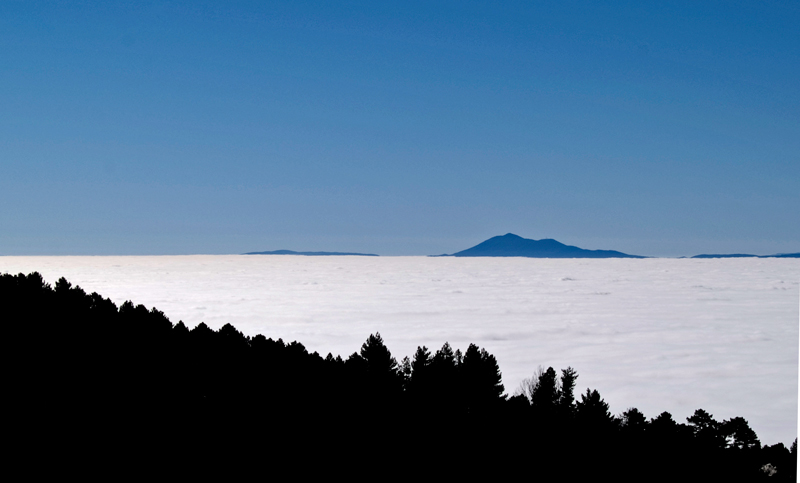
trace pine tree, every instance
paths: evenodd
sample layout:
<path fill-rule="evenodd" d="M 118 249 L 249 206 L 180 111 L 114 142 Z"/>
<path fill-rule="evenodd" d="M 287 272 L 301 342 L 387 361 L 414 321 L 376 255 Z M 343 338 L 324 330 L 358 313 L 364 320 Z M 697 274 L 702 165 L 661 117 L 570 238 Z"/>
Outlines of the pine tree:
<path fill-rule="evenodd" d="M 562 417 L 569 417 L 573 414 L 575 409 L 574 398 L 574 390 L 578 376 L 577 372 L 571 366 L 566 369 L 561 369 L 562 374 L 560 384 L 560 391 L 558 405 Z"/>
<path fill-rule="evenodd" d="M 403 384 L 403 377 L 400 371 L 396 360 L 385 345 L 379 333 L 369 336 L 361 348 L 360 355 L 365 362 L 366 373 L 368 390 L 372 391 L 376 399 L 390 400 L 398 398 L 402 392 Z"/>

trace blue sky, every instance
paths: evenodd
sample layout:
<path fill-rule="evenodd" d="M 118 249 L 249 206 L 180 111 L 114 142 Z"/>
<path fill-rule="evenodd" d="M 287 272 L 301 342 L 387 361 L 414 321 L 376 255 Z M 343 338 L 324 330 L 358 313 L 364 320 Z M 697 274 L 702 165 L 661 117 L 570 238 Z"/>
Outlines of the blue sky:
<path fill-rule="evenodd" d="M 797 2 L 385 2 L 57 2 L 4 1 L 0 11 L 0 255 L 237 253 L 273 249 L 360 251 L 390 255 L 422 255 L 455 252 L 509 231 L 533 239 L 551 238 L 586 248 L 665 256 L 739 252 L 763 254 L 800 251 L 800 6 Z"/>

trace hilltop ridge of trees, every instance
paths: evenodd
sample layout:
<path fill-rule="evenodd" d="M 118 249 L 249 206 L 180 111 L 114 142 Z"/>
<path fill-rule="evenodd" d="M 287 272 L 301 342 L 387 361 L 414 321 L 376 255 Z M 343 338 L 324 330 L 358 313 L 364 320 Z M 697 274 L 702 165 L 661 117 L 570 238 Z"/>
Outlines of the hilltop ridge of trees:
<path fill-rule="evenodd" d="M 177 473 L 224 467 L 225 473 L 259 471 L 274 475 L 373 475 L 377 480 L 393 476 L 515 477 L 567 481 L 611 475 L 616 481 L 637 481 L 665 477 L 691 481 L 724 480 L 733 481 L 796 481 L 796 439 L 789 450 L 782 443 L 764 447 L 743 417 L 720 421 L 700 408 L 682 424 L 666 411 L 650 419 L 633 407 L 615 416 L 595 388 L 576 393 L 578 374 L 575 369 L 540 368 L 513 396 L 507 397 L 496 357 L 472 343 L 463 353 L 446 342 L 436 351 L 419 346 L 411 358 L 395 359 L 378 333 L 369 335 L 359 350 L 346 358 L 309 352 L 301 343 L 244 334 L 228 323 L 216 331 L 201 323 L 190 330 L 182 321 L 174 324 L 161 312 L 128 301 L 119 306 L 96 293 L 88 294 L 62 277 L 52 287 L 36 272 L 26 275 L 0 274 L 0 304 L 5 324 L 8 365 L 6 385 L 15 455 L 21 460 L 41 458 L 58 462 L 58 468 L 91 474 L 101 468 L 166 467 Z"/>

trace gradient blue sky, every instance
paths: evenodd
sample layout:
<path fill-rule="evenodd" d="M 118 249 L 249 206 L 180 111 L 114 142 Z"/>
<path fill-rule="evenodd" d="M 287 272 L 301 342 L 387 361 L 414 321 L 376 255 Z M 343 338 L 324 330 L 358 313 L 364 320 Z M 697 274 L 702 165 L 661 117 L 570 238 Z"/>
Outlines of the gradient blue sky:
<path fill-rule="evenodd" d="M 391 255 L 449 254 L 508 231 L 533 239 L 549 238 L 591 249 L 615 249 L 635 254 L 670 256 L 734 252 L 763 254 L 800 251 L 800 7 L 798 2 L 400 2 L 42 2 L 5 0 L 0 11 L 0 255 L 237 253 L 273 249 L 360 251 Z"/>

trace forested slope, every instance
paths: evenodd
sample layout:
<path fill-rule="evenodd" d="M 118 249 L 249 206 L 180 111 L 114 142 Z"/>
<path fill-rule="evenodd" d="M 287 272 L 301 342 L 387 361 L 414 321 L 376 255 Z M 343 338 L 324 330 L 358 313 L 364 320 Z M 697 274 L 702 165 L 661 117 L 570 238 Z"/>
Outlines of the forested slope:
<path fill-rule="evenodd" d="M 126 302 L 120 306 L 95 293 L 88 294 L 61 278 L 52 288 L 38 273 L 0 276 L 0 302 L 6 332 L 8 427 L 18 461 L 50 461 L 63 471 L 93 472 L 103 468 L 167 468 L 174 473 L 217 471 L 271 475 L 372 475 L 373 480 L 400 476 L 501 477 L 568 481 L 605 476 L 636 482 L 665 476 L 686 481 L 726 480 L 731 481 L 796 481 L 796 440 L 790 452 L 782 443 L 764 448 L 744 418 L 717 421 L 701 408 L 682 425 L 666 412 L 649 419 L 633 407 L 614 417 L 596 389 L 576 393 L 578 374 L 573 368 L 539 370 L 515 397 L 506 396 L 496 358 L 471 343 L 463 353 L 446 343 L 436 352 L 420 346 L 412 357 L 396 361 L 378 334 L 370 335 L 358 351 L 346 357 L 309 353 L 301 343 L 246 336 L 229 324 L 215 331 L 202 323 L 190 330 L 181 322 L 174 324 L 160 311 Z"/>

